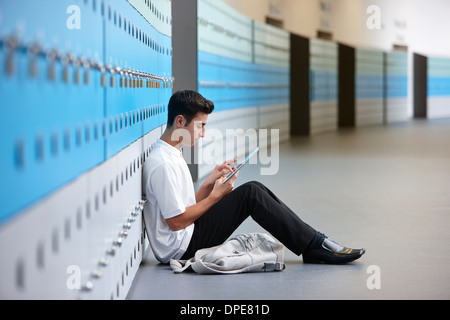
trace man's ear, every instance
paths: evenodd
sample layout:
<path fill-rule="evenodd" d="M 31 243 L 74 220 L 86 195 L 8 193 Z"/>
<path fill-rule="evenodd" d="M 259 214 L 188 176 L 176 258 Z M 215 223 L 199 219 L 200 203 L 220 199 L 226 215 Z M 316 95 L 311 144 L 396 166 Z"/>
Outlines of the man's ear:
<path fill-rule="evenodd" d="M 183 115 L 179 115 L 175 118 L 174 122 L 175 126 L 179 128 L 184 127 L 186 123 L 186 120 L 184 116 Z"/>

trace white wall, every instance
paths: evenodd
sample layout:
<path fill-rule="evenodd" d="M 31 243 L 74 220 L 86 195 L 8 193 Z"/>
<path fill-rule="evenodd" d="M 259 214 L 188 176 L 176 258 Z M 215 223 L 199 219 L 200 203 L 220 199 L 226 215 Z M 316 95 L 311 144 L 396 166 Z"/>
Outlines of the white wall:
<path fill-rule="evenodd" d="M 449 56 L 450 58 L 450 42 L 448 39 L 450 32 L 450 20 L 447 15 L 450 13 L 450 1 L 446 0 L 410 0 L 412 8 L 409 18 L 410 25 L 409 30 L 410 41 L 411 43 L 410 47 L 416 52 L 428 55 Z"/>
<path fill-rule="evenodd" d="M 315 37 L 317 29 L 327 29 L 327 23 L 335 41 L 347 43 L 354 46 L 385 50 L 390 50 L 393 43 L 405 43 L 413 50 L 427 54 L 438 55 L 450 55 L 450 41 L 446 41 L 447 37 L 450 32 L 450 20 L 448 16 L 450 9 L 450 1 L 446 0 L 243 0 L 222 0 L 227 4 L 246 15 L 258 21 L 265 22 L 265 17 L 270 14 L 270 3 L 279 8 L 279 18 L 284 20 L 286 30 L 308 37 Z M 378 5 L 381 11 L 382 30 L 370 30 L 366 23 L 369 16 L 366 9 L 372 5 Z M 320 1 L 328 3 L 331 9 L 323 12 L 320 7 Z M 402 26 L 399 22 L 407 24 Z"/>

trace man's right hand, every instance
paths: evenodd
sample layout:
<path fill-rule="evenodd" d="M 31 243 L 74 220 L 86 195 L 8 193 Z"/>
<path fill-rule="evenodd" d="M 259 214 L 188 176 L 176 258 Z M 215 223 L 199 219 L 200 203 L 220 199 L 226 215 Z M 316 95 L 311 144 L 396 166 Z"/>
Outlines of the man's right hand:
<path fill-rule="evenodd" d="M 224 181 L 228 178 L 224 175 L 215 181 L 215 183 L 213 189 L 211 193 L 211 196 L 215 198 L 216 201 L 218 201 L 224 197 L 227 194 L 233 191 L 235 182 L 239 173 L 238 171 L 234 176 L 229 179 L 225 184 Z"/>

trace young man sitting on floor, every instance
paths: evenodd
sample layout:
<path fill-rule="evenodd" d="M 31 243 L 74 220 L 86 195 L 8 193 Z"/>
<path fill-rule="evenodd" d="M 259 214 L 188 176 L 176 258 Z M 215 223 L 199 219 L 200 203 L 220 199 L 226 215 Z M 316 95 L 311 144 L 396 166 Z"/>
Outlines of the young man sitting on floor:
<path fill-rule="evenodd" d="M 217 165 L 213 171 L 196 193 L 191 175 L 181 151 L 183 146 L 194 146 L 199 139 L 204 137 L 208 116 L 214 109 L 214 104 L 195 91 L 178 91 L 171 97 L 168 107 L 168 123 L 164 134 L 157 141 L 144 166 L 144 184 L 147 201 L 144 207 L 144 217 L 150 243 L 156 258 L 163 263 L 169 263 L 171 259 L 186 260 L 192 258 L 197 250 L 220 245 L 226 241 L 245 219 L 250 216 L 262 227 L 298 256 L 303 255 L 303 263 L 317 263 L 340 264 L 351 262 L 359 258 L 365 253 L 365 249 L 351 249 L 339 245 L 301 220 L 298 216 L 264 185 L 258 182 L 250 182 L 234 189 L 237 173 L 225 183 L 226 175 L 234 170 L 230 166 L 236 159 Z"/>

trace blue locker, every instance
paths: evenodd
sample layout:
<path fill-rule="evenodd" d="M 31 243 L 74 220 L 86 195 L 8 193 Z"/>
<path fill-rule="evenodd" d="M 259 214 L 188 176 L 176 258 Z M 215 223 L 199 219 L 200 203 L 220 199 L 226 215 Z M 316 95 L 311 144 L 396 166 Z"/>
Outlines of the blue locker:
<path fill-rule="evenodd" d="M 101 132 L 101 124 L 103 117 L 103 91 L 100 85 L 100 75 L 95 66 L 103 60 L 102 37 L 102 13 L 97 1 L 42 1 L 20 0 L 0 2 L 2 21 L 0 28 L 2 70 L 0 77 L 0 93 L 2 97 L 0 126 L 1 148 L 4 152 L 0 164 L 7 173 L 0 184 L 2 199 L 0 209 L 0 223 L 16 213 L 75 178 L 81 173 L 104 161 L 104 144 Z M 68 8 L 75 4 L 78 8 L 81 21 L 80 29 L 69 29 L 66 24 L 72 15 Z M 84 82 L 86 73 L 88 81 Z"/>

